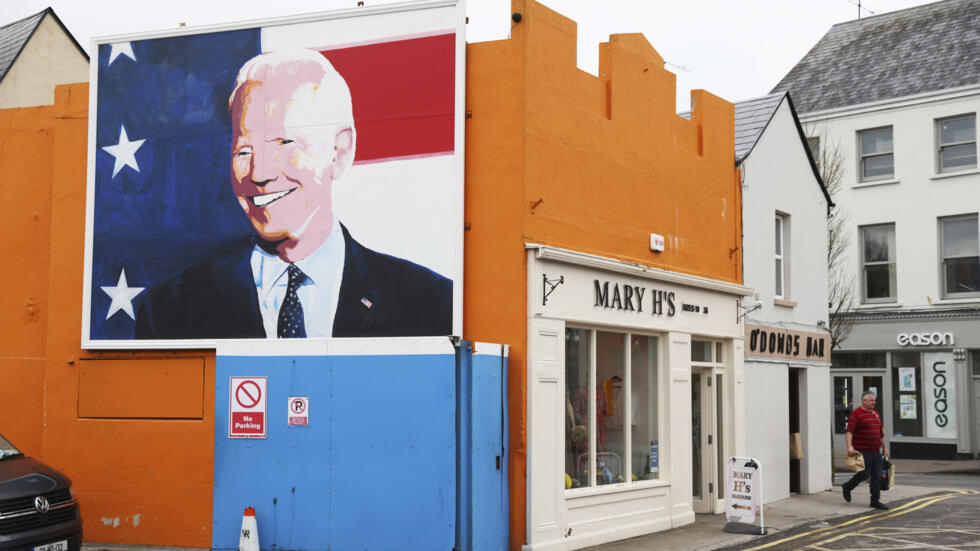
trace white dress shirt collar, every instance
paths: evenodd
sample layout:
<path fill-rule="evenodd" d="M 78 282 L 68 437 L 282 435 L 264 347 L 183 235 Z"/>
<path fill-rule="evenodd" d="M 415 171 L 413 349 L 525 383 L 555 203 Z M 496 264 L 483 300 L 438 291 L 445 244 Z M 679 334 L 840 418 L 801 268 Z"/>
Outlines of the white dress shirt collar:
<path fill-rule="evenodd" d="M 303 310 L 307 338 L 331 337 L 343 273 L 345 254 L 345 243 L 339 222 L 335 216 L 330 233 L 326 241 L 312 255 L 294 264 L 308 277 L 297 291 Z M 257 245 L 253 249 L 251 257 L 251 267 L 264 326 L 267 338 L 276 338 L 279 309 L 284 299 L 288 283 L 287 269 L 289 264 L 277 256 L 269 253 Z"/>

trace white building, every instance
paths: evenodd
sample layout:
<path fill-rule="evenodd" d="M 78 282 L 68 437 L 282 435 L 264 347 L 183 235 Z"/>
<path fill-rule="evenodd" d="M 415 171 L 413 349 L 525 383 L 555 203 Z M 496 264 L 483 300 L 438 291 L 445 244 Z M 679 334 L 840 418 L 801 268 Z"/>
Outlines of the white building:
<path fill-rule="evenodd" d="M 741 171 L 743 199 L 743 246 L 744 284 L 755 289 L 761 307 L 755 308 L 752 300 L 747 300 L 745 323 L 745 406 L 746 454 L 762 461 L 764 477 L 764 498 L 767 503 L 787 498 L 792 493 L 814 493 L 831 487 L 830 406 L 825 397 L 830 393 L 830 348 L 827 328 L 827 213 L 832 203 L 809 152 L 803 131 L 788 93 L 779 93 L 735 104 L 735 155 Z M 799 438 L 802 457 L 790 458 L 790 438 Z"/>
<path fill-rule="evenodd" d="M 833 354 L 833 389 L 826 397 L 833 401 L 835 450 L 842 451 L 846 418 L 864 390 L 876 391 L 892 456 L 915 458 L 953 458 L 976 454 L 980 445 L 980 234 L 980 174 L 978 170 L 976 118 L 980 105 L 980 9 L 979 0 L 950 0 L 835 25 L 773 91 L 790 91 L 807 126 L 823 148 L 839 147 L 844 154 L 842 191 L 834 198 L 849 217 L 847 270 L 854 283 L 855 302 L 851 313 L 832 322 L 854 322 L 854 329 Z"/>
<path fill-rule="evenodd" d="M 59 84 L 67 84 L 87 81 L 89 74 L 88 56 L 50 7 L 38 13 L 0 28 L 0 108 L 28 107 L 54 104 L 54 87 Z"/>

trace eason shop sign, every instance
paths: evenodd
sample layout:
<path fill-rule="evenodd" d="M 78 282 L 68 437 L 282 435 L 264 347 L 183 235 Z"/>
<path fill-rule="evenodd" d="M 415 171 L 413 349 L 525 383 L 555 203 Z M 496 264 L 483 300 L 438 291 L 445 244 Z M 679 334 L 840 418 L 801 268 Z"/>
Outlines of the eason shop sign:
<path fill-rule="evenodd" d="M 925 403 L 925 412 L 926 436 L 932 438 L 957 438 L 956 378 L 953 355 L 949 352 L 925 352 L 923 356 L 923 399 Z"/>
<path fill-rule="evenodd" d="M 901 346 L 931 346 L 946 345 L 950 346 L 954 345 L 954 335 L 950 332 L 931 332 L 909 333 L 902 332 L 897 335 L 897 343 Z"/>

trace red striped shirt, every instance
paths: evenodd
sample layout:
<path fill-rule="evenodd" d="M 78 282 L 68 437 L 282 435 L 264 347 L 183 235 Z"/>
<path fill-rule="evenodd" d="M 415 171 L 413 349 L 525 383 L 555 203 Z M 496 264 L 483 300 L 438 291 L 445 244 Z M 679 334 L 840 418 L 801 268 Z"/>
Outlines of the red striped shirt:
<path fill-rule="evenodd" d="M 883 431 L 880 417 L 876 409 L 868 410 L 858 407 L 850 414 L 846 430 L 847 433 L 852 433 L 852 444 L 855 449 L 859 451 L 878 451 L 882 446 Z"/>

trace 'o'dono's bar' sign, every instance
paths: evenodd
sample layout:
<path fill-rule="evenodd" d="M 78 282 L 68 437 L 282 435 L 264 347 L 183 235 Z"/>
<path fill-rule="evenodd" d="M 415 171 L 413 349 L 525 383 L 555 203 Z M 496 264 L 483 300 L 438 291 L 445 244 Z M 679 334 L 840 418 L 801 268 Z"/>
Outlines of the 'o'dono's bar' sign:
<path fill-rule="evenodd" d="M 776 327 L 758 326 L 745 324 L 745 346 L 748 354 L 755 356 L 828 361 L 830 357 L 830 349 L 829 336 L 824 334 L 798 331 Z"/>

